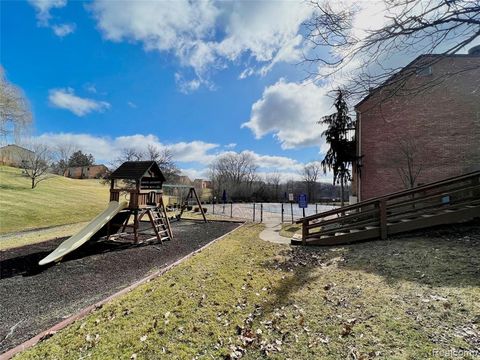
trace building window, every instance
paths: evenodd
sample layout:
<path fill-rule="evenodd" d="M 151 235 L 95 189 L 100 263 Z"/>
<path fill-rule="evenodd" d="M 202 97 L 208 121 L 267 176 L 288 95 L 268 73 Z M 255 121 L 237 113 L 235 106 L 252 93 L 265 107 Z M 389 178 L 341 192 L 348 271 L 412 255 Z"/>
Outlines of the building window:
<path fill-rule="evenodd" d="M 416 69 L 416 75 L 419 76 L 428 76 L 432 74 L 432 67 L 430 66 L 424 66 Z"/>

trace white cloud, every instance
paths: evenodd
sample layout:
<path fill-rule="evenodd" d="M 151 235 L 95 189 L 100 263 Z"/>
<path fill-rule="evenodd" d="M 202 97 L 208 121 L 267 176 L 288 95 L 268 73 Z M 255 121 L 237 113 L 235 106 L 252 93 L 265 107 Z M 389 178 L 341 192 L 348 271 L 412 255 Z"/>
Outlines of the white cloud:
<path fill-rule="evenodd" d="M 276 58 L 286 61 L 297 61 L 301 55 L 298 48 L 300 36 L 298 32 L 303 21 L 307 19 L 312 13 L 313 8 L 304 2 L 294 1 L 266 1 L 262 2 L 236 2 L 226 5 L 230 7 L 225 29 L 227 34 L 223 40 L 218 43 L 218 52 L 230 60 L 238 59 L 243 53 L 249 53 L 257 62 L 269 62 Z"/>
<path fill-rule="evenodd" d="M 260 155 L 250 150 L 246 150 L 245 153 L 249 153 L 256 161 L 258 165 L 261 169 L 265 169 L 285 171 L 285 170 L 294 171 L 300 171 L 303 165 L 303 164 L 298 161 L 288 157 L 280 156 L 264 155 Z"/>
<path fill-rule="evenodd" d="M 29 0 L 29 3 L 36 9 L 37 13 L 37 18 L 41 26 L 48 26 L 49 21 L 51 18 L 50 10 L 54 8 L 61 8 L 67 5 L 67 0 Z"/>
<path fill-rule="evenodd" d="M 249 64 L 249 71 L 243 71 L 240 78 L 256 74 L 266 74 L 276 62 L 296 62 L 301 59 L 302 38 L 299 34 L 302 22 L 311 15 L 313 8 L 310 4 L 300 1 L 225 2 L 180 0 L 176 1 L 135 1 L 123 2 L 104 0 L 96 0 L 91 7 L 100 29 L 105 38 L 112 41 L 129 41 L 141 43 L 146 50 L 170 53 L 177 57 L 182 65 L 193 69 L 195 74 L 193 79 L 185 79 L 179 74 L 175 77 L 182 92 L 191 92 L 203 85 L 211 86 L 208 77 L 210 69 L 218 69 L 227 66 L 229 62 L 244 62 L 248 63 L 250 59 L 259 63 L 258 68 Z"/>
<path fill-rule="evenodd" d="M 131 101 L 127 101 L 127 105 L 132 108 L 137 108 L 137 105 Z"/>
<path fill-rule="evenodd" d="M 62 37 L 74 32 L 76 25 L 74 24 L 62 24 L 58 25 L 52 25 L 52 29 L 57 36 Z"/>
<path fill-rule="evenodd" d="M 67 0 L 29 0 L 29 3 L 35 8 L 37 12 L 36 16 L 38 21 L 38 25 L 44 27 L 50 27 L 57 36 L 63 37 L 74 32 L 76 27 L 76 25 L 72 23 L 68 24 L 51 24 L 50 21 L 52 17 L 50 12 L 52 9 L 65 7 L 67 4 Z"/>
<path fill-rule="evenodd" d="M 181 168 L 183 169 L 180 169 L 182 175 L 185 175 L 189 177 L 192 181 L 196 179 L 207 179 L 208 177 L 208 172 L 204 169 L 185 168 Z"/>
<path fill-rule="evenodd" d="M 46 133 L 35 138 L 40 142 L 49 144 L 53 146 L 66 143 L 71 144 L 85 152 L 90 153 L 99 161 L 109 163 L 119 156 L 123 148 L 134 148 L 145 153 L 149 145 L 157 146 L 161 149 L 167 148 L 172 151 L 175 161 L 182 162 L 195 162 L 204 166 L 208 164 L 215 156 L 209 152 L 219 147 L 219 145 L 201 141 L 181 142 L 169 144 L 163 143 L 155 135 L 151 134 L 146 135 L 138 134 L 117 137 L 113 138 L 106 136 L 95 136 L 88 134 L 60 133 Z"/>
<path fill-rule="evenodd" d="M 62 89 L 54 89 L 50 90 L 49 95 L 49 100 L 51 104 L 59 108 L 63 108 L 72 112 L 78 116 L 83 116 L 89 113 L 94 112 L 102 112 L 110 108 L 110 104 L 108 102 L 95 100 L 87 98 L 82 98 L 74 94 L 74 90 L 71 88 L 64 88 Z"/>
<path fill-rule="evenodd" d="M 235 143 L 230 143 L 226 145 L 223 147 L 227 149 L 232 149 L 236 147 L 238 145 Z"/>
<path fill-rule="evenodd" d="M 34 138 L 35 142 L 48 144 L 53 148 L 57 145 L 70 144 L 74 147 L 93 155 L 98 163 L 110 164 L 121 155 L 122 149 L 127 148 L 133 148 L 144 153 L 151 144 L 161 149 L 168 149 L 172 152 L 174 160 L 179 166 L 182 172 L 192 178 L 207 178 L 208 166 L 219 154 L 234 153 L 230 151 L 218 151 L 222 147 L 218 144 L 210 143 L 199 140 L 187 142 L 167 143 L 163 142 L 156 136 L 152 134 L 139 134 L 120 136 L 113 138 L 106 136 L 96 136 L 88 134 L 60 133 L 44 133 Z M 280 173 L 283 180 L 296 179 L 300 178 L 299 174 L 304 164 L 294 159 L 282 156 L 262 155 L 250 150 L 246 150 L 254 159 L 259 167 L 259 175 L 276 172 Z"/>
<path fill-rule="evenodd" d="M 175 81 L 179 90 L 183 93 L 186 94 L 193 92 L 199 88 L 202 83 L 201 79 L 196 78 L 191 80 L 186 80 L 183 76 L 183 75 L 177 72 L 176 74 L 175 72 Z"/>
<path fill-rule="evenodd" d="M 87 83 L 84 87 L 86 91 L 90 92 L 91 93 L 96 94 L 97 92 L 96 86 L 93 84 Z"/>
<path fill-rule="evenodd" d="M 273 134 L 280 143 L 284 149 L 312 146 L 317 146 L 325 150 L 325 144 L 321 134 L 325 128 L 317 123 L 323 116 L 331 112 L 332 99 L 327 96 L 328 88 L 318 86 L 311 82 L 291 83 L 281 79 L 276 83 L 266 88 L 263 93 L 262 98 L 252 105 L 250 120 L 241 126 L 252 130 L 256 138 L 259 139 L 268 134 Z"/>

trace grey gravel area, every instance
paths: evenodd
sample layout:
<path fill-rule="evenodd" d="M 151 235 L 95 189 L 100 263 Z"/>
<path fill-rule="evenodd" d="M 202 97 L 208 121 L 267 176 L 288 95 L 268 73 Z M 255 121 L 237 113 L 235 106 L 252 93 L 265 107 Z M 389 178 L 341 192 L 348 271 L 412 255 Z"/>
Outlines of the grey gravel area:
<path fill-rule="evenodd" d="M 88 242 L 79 249 L 64 258 L 62 262 L 49 267 L 38 267 L 38 261 L 56 248 L 64 239 L 58 239 L 0 252 L 0 354 L 43 331 L 80 310 L 109 296 L 146 276 L 150 273 L 170 264 L 239 226 L 239 223 L 217 222 L 206 223 L 181 220 L 172 224 L 175 239 L 159 244 L 134 245 L 101 241 L 97 242 Z"/>

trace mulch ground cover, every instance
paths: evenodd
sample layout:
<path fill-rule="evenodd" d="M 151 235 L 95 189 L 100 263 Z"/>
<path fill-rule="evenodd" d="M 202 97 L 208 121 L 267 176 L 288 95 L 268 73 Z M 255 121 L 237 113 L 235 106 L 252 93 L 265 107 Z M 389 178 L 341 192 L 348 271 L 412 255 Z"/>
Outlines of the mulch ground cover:
<path fill-rule="evenodd" d="M 0 252 L 0 354 L 41 332 L 82 309 L 103 299 L 153 272 L 174 262 L 237 227 L 237 223 L 217 222 L 206 223 L 187 221 L 173 223 L 174 240 L 158 244 L 137 245 L 111 242 L 88 242 L 80 248 L 64 258 L 59 264 L 39 268 L 38 261 L 55 249 L 65 238 L 53 240 Z"/>

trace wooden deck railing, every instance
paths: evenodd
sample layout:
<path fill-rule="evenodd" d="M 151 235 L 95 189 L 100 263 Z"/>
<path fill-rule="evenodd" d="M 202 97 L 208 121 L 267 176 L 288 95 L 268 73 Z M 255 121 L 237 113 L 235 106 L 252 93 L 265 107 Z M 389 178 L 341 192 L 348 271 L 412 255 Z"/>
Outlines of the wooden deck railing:
<path fill-rule="evenodd" d="M 308 238 L 317 238 L 360 228 L 378 227 L 381 239 L 385 239 L 388 235 L 388 224 L 410 216 L 422 214 L 426 216 L 434 211 L 445 210 L 467 204 L 480 202 L 480 170 L 467 174 L 424 185 L 411 189 L 394 193 L 313 215 L 300 219 L 295 223 L 302 224 L 302 241 L 305 245 Z"/>

